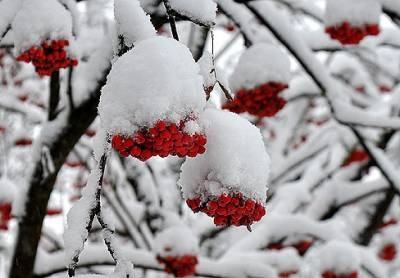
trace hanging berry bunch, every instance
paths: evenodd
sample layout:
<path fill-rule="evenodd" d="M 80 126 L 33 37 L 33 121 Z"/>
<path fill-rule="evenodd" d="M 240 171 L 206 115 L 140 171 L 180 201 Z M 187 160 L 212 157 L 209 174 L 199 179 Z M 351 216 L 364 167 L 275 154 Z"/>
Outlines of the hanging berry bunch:
<path fill-rule="evenodd" d="M 349 273 L 338 274 L 331 270 L 327 270 L 322 273 L 322 278 L 357 278 L 358 276 L 358 272 L 354 271 Z"/>
<path fill-rule="evenodd" d="M 71 20 L 71 16 L 64 6 L 63 6 L 56 0 L 33 0 L 31 1 L 24 1 L 12 24 L 12 28 L 14 36 L 14 42 L 18 53 L 17 60 L 33 64 L 37 73 L 41 76 L 49 76 L 55 71 L 72 66 L 76 66 L 78 61 L 70 57 L 67 48 L 70 44 L 72 25 Z"/>
<path fill-rule="evenodd" d="M 131 156 L 144 161 L 153 156 L 165 157 L 169 155 L 194 157 L 205 152 L 206 137 L 203 132 L 198 117 L 205 106 L 205 96 L 203 90 L 203 82 L 199 67 L 194 61 L 187 47 L 172 39 L 160 37 L 155 37 L 138 42 L 134 48 L 116 61 L 107 79 L 107 83 L 103 88 L 99 108 L 99 112 L 102 124 L 112 136 L 112 147 L 123 156 Z"/>
<path fill-rule="evenodd" d="M 8 230 L 8 223 L 11 219 L 11 211 L 12 207 L 11 203 L 7 202 L 3 202 L 5 203 L 0 203 L 0 230 Z"/>
<path fill-rule="evenodd" d="M 13 184 L 8 180 L 4 178 L 3 178 L 1 179 L 0 180 L 0 231 L 3 230 L 8 230 L 8 224 L 12 217 L 11 213 L 12 209 L 12 203 L 14 196 L 14 184 Z"/>
<path fill-rule="evenodd" d="M 143 128 L 131 137 L 127 137 L 119 135 L 114 135 L 112 139 L 112 147 L 118 151 L 123 156 L 128 156 L 130 155 L 144 161 L 153 156 L 167 157 L 169 155 L 175 155 L 181 157 L 187 156 L 192 157 L 205 152 L 206 137 L 202 134 L 197 133 L 191 134 L 185 132 L 185 125 L 188 121 L 183 121 L 178 125 L 174 123 L 169 124 L 164 121 L 159 121 L 151 128 Z"/>
<path fill-rule="evenodd" d="M 68 58 L 68 54 L 65 48 L 69 45 L 69 41 L 64 39 L 59 39 L 61 40 L 43 41 L 39 47 L 33 46 L 26 51 L 19 55 L 17 58 L 18 61 L 22 61 L 28 63 L 32 62 L 34 66 L 37 73 L 41 76 L 50 76 L 55 71 L 72 66 L 76 66 L 79 62 L 75 59 Z"/>
<path fill-rule="evenodd" d="M 393 261 L 396 257 L 397 253 L 397 249 L 395 244 L 393 243 L 387 243 L 381 248 L 378 255 L 380 259 L 381 259 L 385 261 Z"/>
<path fill-rule="evenodd" d="M 325 18 L 326 31 L 332 39 L 337 40 L 344 45 L 353 45 L 358 44 L 367 36 L 374 36 L 378 35 L 380 31 L 379 26 L 379 18 L 381 10 L 381 5 L 378 0 L 355 0 L 351 1 L 343 0 L 328 0 L 327 2 Z"/>
<path fill-rule="evenodd" d="M 233 73 L 230 79 L 230 85 L 235 94 L 234 100 L 224 104 L 223 108 L 236 113 L 242 113 L 246 112 L 257 117 L 273 117 L 284 107 L 286 103 L 285 99 L 281 97 L 280 93 L 288 88 L 288 83 L 290 76 L 290 62 L 288 58 L 278 47 L 271 44 L 262 43 L 251 46 L 240 58 L 238 64 Z"/>
<path fill-rule="evenodd" d="M 195 274 L 196 268 L 198 261 L 197 255 L 198 251 L 198 240 L 193 235 L 190 230 L 185 227 L 171 227 L 161 232 L 156 236 L 155 243 L 157 255 L 157 261 L 164 266 L 164 272 L 173 274 L 176 277 L 183 277 Z"/>
<path fill-rule="evenodd" d="M 354 149 L 346 159 L 343 164 L 344 167 L 348 166 L 354 163 L 363 162 L 364 162 L 370 159 L 367 153 L 362 149 Z"/>
<path fill-rule="evenodd" d="M 263 143 L 260 131 L 246 120 L 232 113 L 213 109 L 206 109 L 202 116 L 208 141 L 206 145 L 207 150 L 204 155 L 191 159 L 187 159 L 183 165 L 179 182 L 182 188 L 184 197 L 189 207 L 195 212 L 203 212 L 214 219 L 215 225 L 222 225 L 249 226 L 263 217 L 266 212 L 264 205 L 266 196 L 270 162 Z"/>

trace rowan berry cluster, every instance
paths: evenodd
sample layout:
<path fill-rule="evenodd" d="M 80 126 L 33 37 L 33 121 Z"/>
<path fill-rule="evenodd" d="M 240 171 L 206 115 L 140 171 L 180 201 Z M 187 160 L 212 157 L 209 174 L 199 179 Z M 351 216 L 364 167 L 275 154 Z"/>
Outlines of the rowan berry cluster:
<path fill-rule="evenodd" d="M 289 85 L 275 82 L 270 82 L 262 85 L 253 89 L 242 89 L 237 92 L 233 100 L 226 103 L 223 107 L 223 109 L 226 109 L 236 113 L 242 113 L 247 112 L 252 115 L 262 118 L 263 117 L 273 117 L 285 106 L 286 102 L 283 98 L 279 96 L 279 93 L 288 88 Z"/>
<path fill-rule="evenodd" d="M 32 139 L 28 138 L 19 138 L 21 139 L 17 139 L 14 143 L 15 146 L 27 146 L 32 145 L 33 141 Z"/>
<path fill-rule="evenodd" d="M 367 153 L 363 150 L 359 149 L 357 149 L 353 151 L 345 161 L 343 164 L 344 168 L 346 166 L 352 165 L 351 164 L 359 162 L 363 162 L 369 159 L 369 157 Z"/>
<path fill-rule="evenodd" d="M 363 26 L 352 26 L 347 20 L 341 24 L 333 26 L 329 26 L 324 30 L 328 33 L 332 39 L 338 40 L 341 44 L 346 45 L 352 45 L 359 44 L 361 40 L 362 40 L 367 36 L 375 36 L 380 33 L 379 24 L 366 24 Z"/>
<path fill-rule="evenodd" d="M 35 67 L 36 72 L 41 76 L 51 76 L 53 72 L 63 68 L 67 68 L 71 66 L 76 66 L 79 62 L 75 59 L 70 59 L 66 50 L 65 49 L 69 44 L 68 40 L 61 39 L 59 40 L 45 41 L 39 46 L 33 46 L 29 49 L 18 56 L 16 60 L 21 61 L 28 63 L 32 62 Z"/>
<path fill-rule="evenodd" d="M 358 276 L 358 272 L 356 271 L 350 272 L 352 273 L 344 274 L 338 274 L 333 271 L 329 270 L 324 272 L 323 271 L 322 276 L 324 278 L 357 278 Z"/>
<path fill-rule="evenodd" d="M 218 226 L 229 225 L 242 226 L 248 226 L 261 219 L 266 213 L 266 211 L 263 205 L 251 199 L 245 199 L 241 193 L 235 193 L 231 195 L 222 194 L 218 197 L 202 202 L 200 198 L 190 199 L 186 201 L 187 204 L 195 213 L 200 211 L 205 213 L 209 216 L 214 218 L 214 224 Z"/>
<path fill-rule="evenodd" d="M 0 230 L 8 230 L 8 223 L 11 219 L 11 213 L 12 207 L 11 203 L 3 203 L 1 204 L 0 205 Z"/>
<path fill-rule="evenodd" d="M 386 244 L 380 251 L 379 254 L 379 258 L 380 258 L 385 261 L 390 261 L 394 260 L 397 254 L 397 249 L 395 245 L 391 243 L 390 244 Z"/>
<path fill-rule="evenodd" d="M 196 133 L 192 135 L 184 132 L 185 122 L 182 122 L 179 126 L 174 123 L 167 123 L 164 121 L 158 121 L 152 128 L 143 128 L 130 137 L 121 135 L 114 135 L 112 139 L 112 147 L 118 151 L 121 155 L 126 157 L 130 155 L 143 161 L 145 161 L 153 156 L 167 157 L 169 155 L 175 155 L 181 157 L 189 156 L 190 157 L 194 157 L 205 152 L 205 145 L 207 141 L 205 135 Z"/>
<path fill-rule="evenodd" d="M 314 243 L 310 240 L 301 240 L 296 243 L 291 245 L 284 245 L 284 244 L 279 242 L 275 243 L 272 243 L 267 246 L 267 249 L 272 250 L 280 250 L 285 248 L 286 247 L 292 247 L 296 249 L 300 255 L 301 255 L 305 254 L 312 245 Z"/>
<path fill-rule="evenodd" d="M 192 255 L 185 255 L 183 256 L 169 256 L 165 257 L 157 256 L 157 261 L 161 264 L 165 265 L 164 271 L 167 273 L 171 273 L 172 274 L 176 277 L 183 277 L 191 275 L 193 275 L 195 272 L 196 265 L 198 264 L 198 260 L 196 256 Z"/>

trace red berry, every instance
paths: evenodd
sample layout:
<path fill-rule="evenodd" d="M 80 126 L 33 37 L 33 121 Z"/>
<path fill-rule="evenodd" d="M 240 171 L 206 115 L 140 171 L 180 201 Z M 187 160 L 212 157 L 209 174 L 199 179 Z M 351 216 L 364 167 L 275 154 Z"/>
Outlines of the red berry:
<path fill-rule="evenodd" d="M 387 244 L 381 249 L 379 253 L 379 257 L 383 260 L 387 261 L 391 261 L 394 260 L 397 254 L 397 250 L 395 245 L 393 244 Z"/>
<path fill-rule="evenodd" d="M 8 223 L 11 219 L 11 212 L 12 208 L 11 203 L 3 203 L 1 204 L 0 205 L 0 230 L 8 230 Z"/>
<path fill-rule="evenodd" d="M 233 112 L 238 113 L 248 112 L 248 113 L 260 118 L 267 117 L 272 117 L 276 115 L 285 105 L 286 101 L 279 96 L 278 95 L 279 93 L 288 87 L 287 84 L 283 84 L 279 83 L 269 82 L 253 89 L 242 89 L 236 92 L 234 100 L 226 103 L 223 107 L 223 109 L 227 109 Z"/>
<path fill-rule="evenodd" d="M 176 257 L 170 256 L 164 257 L 158 256 L 156 257 L 158 262 L 165 265 L 164 271 L 167 273 L 171 273 L 176 277 L 183 277 L 191 275 L 193 275 L 195 272 L 196 265 L 198 264 L 198 260 L 196 256 L 192 255 L 185 255 L 183 256 Z"/>
<path fill-rule="evenodd" d="M 253 222 L 258 221 L 265 215 L 265 208 L 260 204 L 250 199 L 244 200 L 242 194 L 239 193 L 231 195 L 223 194 L 217 198 L 209 200 L 202 206 L 200 208 L 200 199 L 198 198 L 186 201 L 189 207 L 195 212 L 201 211 L 211 217 L 214 217 L 214 223 L 217 225 L 234 225 L 238 226 L 245 225 L 251 225 Z"/>

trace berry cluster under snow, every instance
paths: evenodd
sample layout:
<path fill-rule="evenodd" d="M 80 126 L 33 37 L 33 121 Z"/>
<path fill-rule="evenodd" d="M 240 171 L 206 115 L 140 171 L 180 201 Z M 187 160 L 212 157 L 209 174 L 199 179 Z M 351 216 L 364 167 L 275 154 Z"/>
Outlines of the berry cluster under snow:
<path fill-rule="evenodd" d="M 203 155 L 187 159 L 182 166 L 179 183 L 182 188 L 184 198 L 188 200 L 199 199 L 199 203 L 195 209 L 205 206 L 211 201 L 217 201 L 217 206 L 213 210 L 218 209 L 218 199 L 221 195 L 229 198 L 222 207 L 232 202 L 233 206 L 237 202 L 236 206 L 244 206 L 244 202 L 249 199 L 251 203 L 248 214 L 244 211 L 238 211 L 238 216 L 245 216 L 258 221 L 266 212 L 261 213 L 266 197 L 270 162 L 259 130 L 246 120 L 230 112 L 208 108 L 201 116 L 204 125 L 207 138 L 206 151 Z M 215 217 L 219 216 L 230 217 L 233 210 L 227 213 L 210 214 Z M 242 225 L 246 225 L 251 224 L 244 221 Z M 228 222 L 218 224 L 229 224 Z"/>

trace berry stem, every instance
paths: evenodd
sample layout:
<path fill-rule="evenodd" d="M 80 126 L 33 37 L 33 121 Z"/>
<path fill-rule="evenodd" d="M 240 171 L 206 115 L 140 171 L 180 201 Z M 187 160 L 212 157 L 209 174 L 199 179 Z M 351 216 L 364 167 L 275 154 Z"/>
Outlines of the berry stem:
<path fill-rule="evenodd" d="M 172 34 L 174 39 L 178 41 L 179 41 L 179 38 L 176 26 L 175 18 L 173 15 L 174 12 L 169 1 L 170 0 L 163 0 L 163 2 L 167 12 L 167 14 L 171 28 Z"/>

